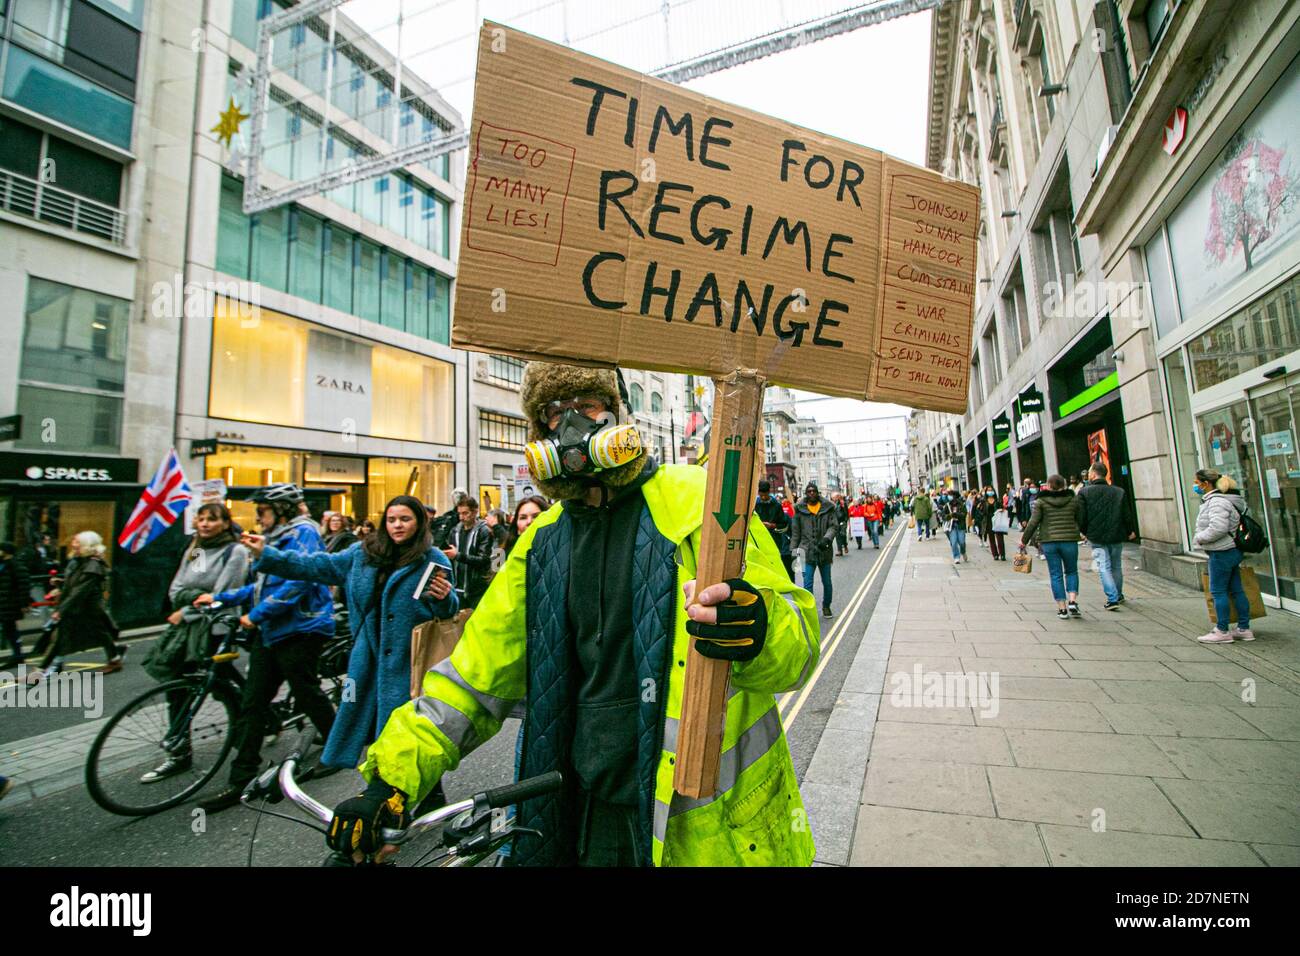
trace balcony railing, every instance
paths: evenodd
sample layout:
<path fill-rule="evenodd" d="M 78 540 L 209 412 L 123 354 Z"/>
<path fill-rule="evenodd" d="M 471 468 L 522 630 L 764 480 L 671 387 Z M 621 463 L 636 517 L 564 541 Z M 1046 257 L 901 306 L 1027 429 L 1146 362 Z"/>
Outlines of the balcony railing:
<path fill-rule="evenodd" d="M 0 169 L 0 208 L 8 211 L 107 240 L 115 245 L 124 245 L 126 238 L 126 212 L 49 184 L 37 181 L 12 171 Z"/>

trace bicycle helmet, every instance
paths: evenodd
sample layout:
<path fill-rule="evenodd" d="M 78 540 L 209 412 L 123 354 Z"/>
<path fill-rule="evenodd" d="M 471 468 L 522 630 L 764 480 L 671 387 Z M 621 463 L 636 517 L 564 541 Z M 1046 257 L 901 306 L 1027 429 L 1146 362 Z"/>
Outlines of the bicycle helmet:
<path fill-rule="evenodd" d="M 304 493 L 300 487 L 292 483 L 279 483 L 257 489 L 246 501 L 264 503 L 282 502 L 288 504 L 297 504 L 304 501 Z"/>

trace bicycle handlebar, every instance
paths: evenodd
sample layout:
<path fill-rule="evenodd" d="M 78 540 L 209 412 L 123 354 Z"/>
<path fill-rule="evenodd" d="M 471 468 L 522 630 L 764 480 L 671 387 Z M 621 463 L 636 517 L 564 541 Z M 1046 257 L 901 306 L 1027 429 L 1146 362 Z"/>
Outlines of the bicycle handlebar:
<path fill-rule="evenodd" d="M 522 802 L 528 799 L 558 790 L 563 784 L 562 775 L 557 771 L 552 772 L 487 791 L 479 795 L 487 807 L 495 809 Z"/>
<path fill-rule="evenodd" d="M 479 809 L 504 807 L 537 796 L 558 790 L 563 784 L 562 774 L 555 771 L 483 792 L 467 799 L 448 804 L 416 818 L 404 829 L 382 828 L 379 834 L 384 843 L 398 845 L 406 842 L 425 830 L 443 825 L 461 815 Z M 334 811 L 318 801 L 301 789 L 294 776 L 298 762 L 306 747 L 300 745 L 283 762 L 274 778 L 271 772 L 267 772 L 253 782 L 245 792 L 245 799 L 268 796 L 272 779 L 278 779 L 279 789 L 289 800 L 328 826 L 333 819 Z"/>

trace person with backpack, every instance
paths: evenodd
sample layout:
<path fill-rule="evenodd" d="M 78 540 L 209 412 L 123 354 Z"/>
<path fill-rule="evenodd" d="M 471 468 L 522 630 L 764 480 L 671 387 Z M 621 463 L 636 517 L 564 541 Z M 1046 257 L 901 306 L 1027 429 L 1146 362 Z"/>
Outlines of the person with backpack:
<path fill-rule="evenodd" d="M 1201 469 L 1195 473 L 1195 493 L 1202 497 L 1202 503 L 1197 515 L 1193 545 L 1205 551 L 1208 561 L 1209 587 L 1217 622 L 1212 630 L 1197 639 L 1205 643 L 1229 643 L 1235 641 L 1252 641 L 1256 638 L 1250 628 L 1250 604 L 1241 579 L 1240 566 L 1244 557 L 1243 549 L 1239 545 L 1239 529 L 1247 519 L 1254 526 L 1248 529 L 1246 543 L 1252 546 L 1264 537 L 1253 520 L 1246 518 L 1247 506 L 1233 479 L 1212 469 Z M 1238 620 L 1235 626 L 1230 627 L 1230 597 L 1235 604 Z M 1267 546 L 1267 539 L 1263 539 L 1261 550 Z"/>

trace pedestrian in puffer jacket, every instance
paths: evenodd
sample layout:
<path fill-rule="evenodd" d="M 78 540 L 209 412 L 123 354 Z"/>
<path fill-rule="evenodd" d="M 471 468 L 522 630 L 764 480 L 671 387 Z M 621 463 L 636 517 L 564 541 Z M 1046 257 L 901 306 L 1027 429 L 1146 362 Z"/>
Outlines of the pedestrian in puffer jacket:
<path fill-rule="evenodd" d="M 1196 521 L 1193 545 L 1207 552 L 1209 587 L 1215 610 L 1216 624 L 1213 630 L 1197 639 L 1207 643 L 1224 643 L 1255 640 L 1250 627 L 1250 606 L 1241 577 L 1240 566 L 1245 555 L 1236 545 L 1235 534 L 1247 507 L 1233 479 L 1212 469 L 1202 469 L 1196 473 L 1196 491 L 1203 499 Z M 1230 628 L 1230 596 L 1237 612 L 1237 625 Z"/>
<path fill-rule="evenodd" d="M 1023 531 L 1020 551 L 1024 551 L 1027 544 L 1039 543 L 1048 565 L 1052 592 L 1058 607 L 1058 618 L 1064 619 L 1081 617 L 1078 602 L 1078 543 L 1080 536 L 1081 503 L 1060 475 L 1051 475 L 1047 480 L 1045 489 L 1039 492 L 1033 506 L 1033 512 Z"/>

